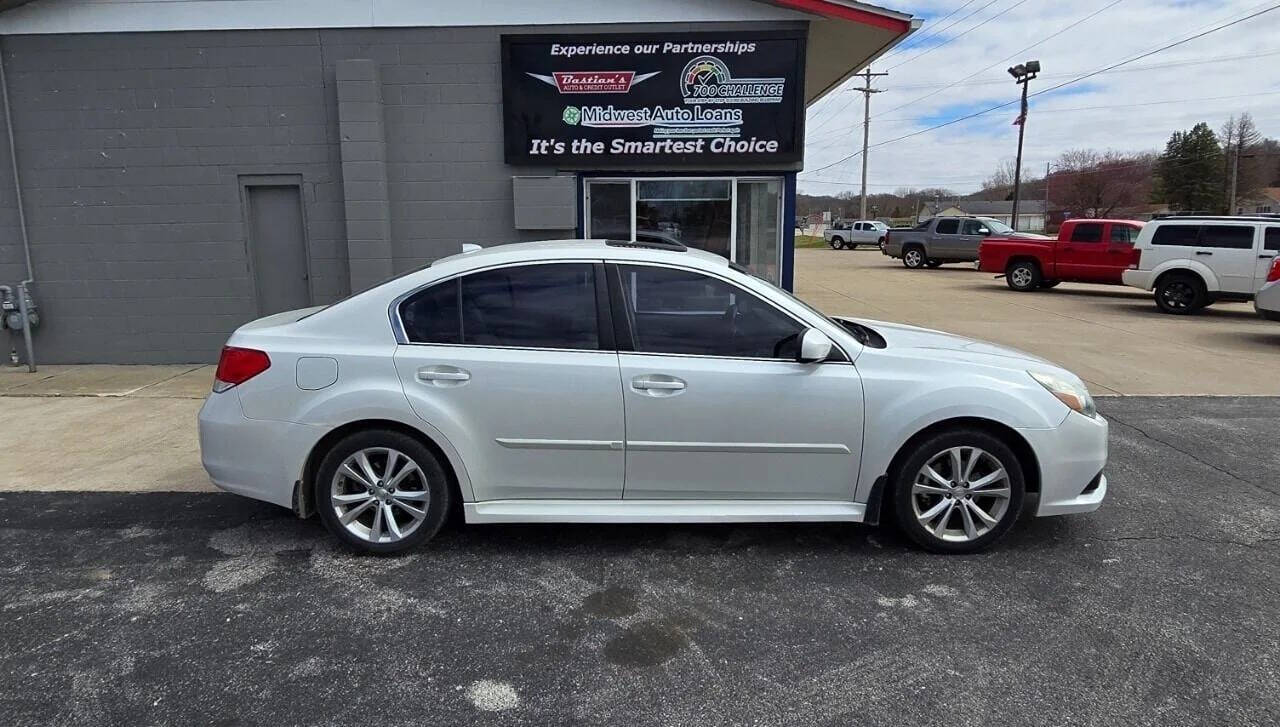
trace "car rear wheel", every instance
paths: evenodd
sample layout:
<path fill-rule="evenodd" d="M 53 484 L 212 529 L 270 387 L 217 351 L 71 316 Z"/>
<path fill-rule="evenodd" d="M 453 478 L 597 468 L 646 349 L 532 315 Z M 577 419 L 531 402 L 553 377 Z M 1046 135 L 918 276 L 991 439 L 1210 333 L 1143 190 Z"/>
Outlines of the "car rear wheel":
<path fill-rule="evenodd" d="M 893 505 L 897 523 L 909 539 L 926 550 L 943 553 L 970 553 L 984 549 L 1004 535 L 1018 517 L 1025 493 L 1024 475 L 1016 455 L 1004 442 L 986 431 L 965 427 L 937 434 L 914 446 L 894 475 Z"/>
<path fill-rule="evenodd" d="M 1161 278 L 1154 291 L 1156 304 L 1161 311 L 1168 314 L 1185 315 L 1193 313 L 1209 303 L 1203 282 L 1195 275 L 1184 273 L 1172 273 Z"/>
<path fill-rule="evenodd" d="M 393 430 L 368 430 L 354 433 L 337 442 L 323 459 L 314 484 L 315 503 L 325 525 L 332 534 L 349 547 L 369 553 L 388 554 L 411 548 L 427 541 L 438 532 L 449 510 L 452 494 L 445 471 L 435 454 L 415 438 Z"/>
<path fill-rule="evenodd" d="M 927 262 L 923 249 L 918 246 L 912 246 L 907 248 L 903 251 L 902 258 L 904 266 L 910 269 L 918 269 L 923 267 Z"/>
<path fill-rule="evenodd" d="M 1023 261 L 1012 262 L 1006 269 L 1006 283 L 1013 290 L 1023 292 L 1032 291 L 1040 287 L 1043 281 L 1039 267 L 1034 261 Z"/>
<path fill-rule="evenodd" d="M 830 247 L 834 250 L 838 250 L 844 247 L 844 243 L 843 239 L 837 236 L 832 238 L 829 243 Z"/>

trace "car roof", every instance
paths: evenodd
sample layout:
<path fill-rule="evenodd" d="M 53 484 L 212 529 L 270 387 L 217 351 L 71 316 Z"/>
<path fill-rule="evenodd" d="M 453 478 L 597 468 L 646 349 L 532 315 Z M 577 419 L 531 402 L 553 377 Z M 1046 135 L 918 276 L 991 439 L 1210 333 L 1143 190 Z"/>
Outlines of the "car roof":
<path fill-rule="evenodd" d="M 693 248 L 678 251 L 672 246 L 600 239 L 566 239 L 502 244 L 453 255 L 434 261 L 432 267 L 465 262 L 466 267 L 475 267 L 514 262 L 589 257 L 611 260 L 649 260 L 675 262 L 691 258 L 700 262 L 728 267 L 729 261 L 724 256 Z"/>
<path fill-rule="evenodd" d="M 1261 216 L 1257 215 L 1251 216 L 1243 215 L 1237 216 L 1215 215 L 1172 215 L 1154 218 L 1151 222 L 1162 223 L 1195 222 L 1211 221 L 1218 222 L 1263 223 L 1280 223 L 1280 216 Z"/>
<path fill-rule="evenodd" d="M 1141 226 L 1146 224 L 1144 221 L 1131 219 L 1111 218 L 1070 218 L 1063 221 L 1063 224 L 1070 223 L 1114 223 L 1135 224 Z"/>

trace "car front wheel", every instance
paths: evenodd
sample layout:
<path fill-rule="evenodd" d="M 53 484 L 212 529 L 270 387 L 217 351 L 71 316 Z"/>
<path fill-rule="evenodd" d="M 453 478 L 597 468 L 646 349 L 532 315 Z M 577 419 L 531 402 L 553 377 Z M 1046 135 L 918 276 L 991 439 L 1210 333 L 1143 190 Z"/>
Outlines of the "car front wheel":
<path fill-rule="evenodd" d="M 408 549 L 425 542 L 435 535 L 442 525 L 450 508 L 451 489 L 442 465 L 431 451 L 418 440 L 401 432 L 389 430 L 368 430 L 354 433 L 338 441 L 323 459 L 314 484 L 315 503 L 324 524 L 331 533 L 350 548 L 371 553 L 386 554 Z"/>
<path fill-rule="evenodd" d="M 1014 452 L 1000 439 L 981 429 L 961 428 L 931 436 L 914 447 L 894 474 L 893 505 L 898 524 L 908 538 L 926 550 L 943 553 L 969 553 L 982 550 L 1003 536 L 1018 517 L 1024 496 L 1025 484 L 1022 469 Z"/>

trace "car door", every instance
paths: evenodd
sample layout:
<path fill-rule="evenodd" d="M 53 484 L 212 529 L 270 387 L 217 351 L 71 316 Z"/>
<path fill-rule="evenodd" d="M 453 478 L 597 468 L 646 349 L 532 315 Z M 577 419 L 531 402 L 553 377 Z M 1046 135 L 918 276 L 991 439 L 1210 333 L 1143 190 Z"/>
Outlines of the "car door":
<path fill-rule="evenodd" d="M 797 363 L 799 339 L 806 326 L 794 316 L 731 281 L 703 272 L 661 264 L 619 264 L 611 281 L 615 299 L 626 426 L 625 499 L 756 499 L 850 501 L 857 476 L 863 429 L 863 396 L 857 371 L 842 353 L 838 362 Z"/>
<path fill-rule="evenodd" d="M 961 247 L 960 220 L 956 218 L 945 218 L 937 220 L 927 253 L 930 258 L 949 259 L 958 257 Z"/>
<path fill-rule="evenodd" d="M 981 243 L 991 232 L 990 228 L 981 220 L 973 219 L 966 219 L 962 221 L 961 234 L 954 257 L 975 261 L 978 257 L 978 248 Z"/>
<path fill-rule="evenodd" d="M 1059 241 L 1056 258 L 1057 276 L 1061 278 L 1088 281 L 1099 280 L 1103 275 L 1101 269 L 1108 259 L 1108 244 L 1104 239 L 1105 224 L 1101 222 L 1080 222 L 1075 224 L 1068 239 Z"/>
<path fill-rule="evenodd" d="M 1261 247 L 1261 240 L 1256 240 L 1257 226 L 1249 223 L 1235 224 L 1202 224 L 1199 238 L 1191 258 L 1207 264 L 1216 275 L 1222 292 L 1242 294 L 1251 294 L 1255 292 L 1254 279 Z"/>
<path fill-rule="evenodd" d="M 406 297 L 395 309 L 403 328 L 394 361 L 404 391 L 416 415 L 443 433 L 460 454 L 478 500 L 545 498 L 621 498 L 624 463 L 622 398 L 611 321 L 601 325 L 601 308 L 608 309 L 603 264 L 581 261 L 513 265 L 481 270 L 429 286 Z"/>
<path fill-rule="evenodd" d="M 1121 284 L 1123 271 L 1139 261 L 1139 256 L 1135 250 L 1134 245 L 1141 228 L 1133 225 L 1118 223 L 1111 223 L 1108 231 L 1109 239 L 1107 250 L 1107 258 L 1100 282 Z"/>
<path fill-rule="evenodd" d="M 1280 252 L 1280 226 L 1266 226 L 1263 230 L 1263 246 L 1257 257 L 1254 275 L 1253 288 L 1255 292 L 1264 284 L 1274 259 Z"/>

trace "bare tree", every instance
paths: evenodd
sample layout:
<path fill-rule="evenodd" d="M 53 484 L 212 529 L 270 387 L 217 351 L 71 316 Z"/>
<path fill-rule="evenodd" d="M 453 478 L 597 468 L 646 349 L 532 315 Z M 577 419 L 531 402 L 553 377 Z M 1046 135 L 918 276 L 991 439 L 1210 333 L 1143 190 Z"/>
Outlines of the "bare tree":
<path fill-rule="evenodd" d="M 1224 151 L 1223 198 L 1229 202 L 1234 187 L 1235 199 L 1249 198 L 1268 183 L 1271 169 L 1270 161 L 1262 148 L 1264 140 L 1249 112 L 1243 112 L 1238 117 L 1233 115 L 1224 124 L 1219 133 Z M 1228 210 L 1229 215 L 1235 210 Z"/>
<path fill-rule="evenodd" d="M 1152 154 L 1126 155 L 1111 151 L 1101 152 L 1090 149 L 1078 149 L 1063 153 L 1059 158 L 1049 179 L 1052 200 L 1073 216 L 1095 218 L 1109 216 L 1119 209 L 1136 205 L 1146 200 L 1149 195 L 1154 158 Z"/>

